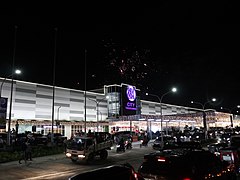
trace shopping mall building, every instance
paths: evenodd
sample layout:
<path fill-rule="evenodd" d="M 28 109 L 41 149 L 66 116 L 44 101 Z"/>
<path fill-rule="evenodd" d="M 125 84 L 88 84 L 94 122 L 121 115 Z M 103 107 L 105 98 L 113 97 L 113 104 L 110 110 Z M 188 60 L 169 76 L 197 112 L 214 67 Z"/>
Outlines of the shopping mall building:
<path fill-rule="evenodd" d="M 203 127 L 203 110 L 194 108 L 149 101 L 143 99 L 139 96 L 140 90 L 133 86 L 125 84 L 117 85 L 106 85 L 101 89 L 90 91 L 86 91 L 53 86 L 15 80 L 13 82 L 13 88 L 11 88 L 12 83 L 11 79 L 0 78 L 1 88 L 0 126 L 0 132 L 8 131 L 10 124 L 10 129 L 17 128 L 19 134 L 28 131 L 45 134 L 53 131 L 58 132 L 70 138 L 76 131 L 103 131 L 113 133 L 117 131 L 123 131 L 127 130 L 138 131 L 157 131 L 162 129 L 168 129 L 174 127 L 182 128 L 187 125 L 191 127 Z M 218 112 L 214 110 L 206 111 L 207 127 L 221 127 L 230 126 L 232 114 Z M 239 125 L 236 117 L 232 121 L 234 126 Z M 11 111 L 11 117 L 8 116 Z"/>

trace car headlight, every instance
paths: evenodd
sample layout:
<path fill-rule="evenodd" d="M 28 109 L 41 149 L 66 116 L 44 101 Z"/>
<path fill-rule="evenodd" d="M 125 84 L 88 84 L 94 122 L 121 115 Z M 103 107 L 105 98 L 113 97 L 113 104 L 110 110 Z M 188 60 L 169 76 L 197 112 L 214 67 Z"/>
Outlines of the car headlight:
<path fill-rule="evenodd" d="M 85 155 L 78 155 L 78 158 L 85 158 Z"/>
<path fill-rule="evenodd" d="M 66 153 L 67 158 L 68 157 L 71 157 L 71 153 Z"/>

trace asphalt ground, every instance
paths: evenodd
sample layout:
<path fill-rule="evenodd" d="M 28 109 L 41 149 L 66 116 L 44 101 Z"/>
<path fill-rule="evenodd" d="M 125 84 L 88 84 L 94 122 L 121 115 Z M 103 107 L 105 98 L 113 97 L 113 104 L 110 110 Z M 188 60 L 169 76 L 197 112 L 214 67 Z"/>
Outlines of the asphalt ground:
<path fill-rule="evenodd" d="M 61 159 L 64 157 L 65 157 L 65 153 L 64 152 L 60 154 L 51 155 L 47 156 L 36 157 L 32 159 L 34 160 L 32 162 L 28 161 L 28 163 L 42 162 L 47 161 L 52 161 L 56 160 Z M 11 162 L 1 163 L 0 162 L 0 167 L 3 166 L 19 165 L 19 162 L 17 161 L 9 161 Z M 138 141 L 137 142 L 133 142 L 132 144 L 133 148 L 138 148 L 140 147 L 140 143 L 142 142 Z M 149 143 L 150 146 L 153 142 L 153 141 L 152 139 Z M 22 163 L 23 164 L 24 164 L 23 160 Z M 115 150 L 114 148 L 113 151 Z"/>

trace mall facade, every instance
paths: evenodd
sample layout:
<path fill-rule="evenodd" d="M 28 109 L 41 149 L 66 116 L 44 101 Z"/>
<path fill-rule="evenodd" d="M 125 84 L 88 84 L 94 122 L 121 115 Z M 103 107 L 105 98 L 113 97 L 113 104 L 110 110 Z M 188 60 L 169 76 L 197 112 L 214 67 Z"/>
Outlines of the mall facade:
<path fill-rule="evenodd" d="M 60 133 L 69 138 L 78 131 L 86 132 L 90 131 L 101 131 L 113 133 L 119 131 L 151 131 L 155 132 L 161 130 L 161 126 L 165 130 L 174 127 L 183 128 L 187 125 L 191 127 L 203 127 L 203 110 L 194 108 L 149 101 L 143 99 L 139 96 L 140 90 L 133 86 L 126 84 L 116 85 L 106 85 L 101 89 L 89 91 L 85 91 L 22 81 L 16 80 L 13 81 L 13 88 L 11 88 L 11 79 L 0 78 L 1 88 L 0 126 L 0 132 L 8 131 L 9 124 L 12 131 L 13 127 L 19 133 L 23 133 L 27 131 L 45 134 L 53 131 Z M 234 126 L 239 126 L 238 118 L 234 118 L 232 114 L 219 112 L 212 110 L 206 111 L 207 127 L 225 127 L 231 125 L 231 117 L 233 117 L 232 121 Z M 10 111 L 11 93 L 12 91 L 12 107 Z M 11 110 L 11 118 L 8 116 Z"/>

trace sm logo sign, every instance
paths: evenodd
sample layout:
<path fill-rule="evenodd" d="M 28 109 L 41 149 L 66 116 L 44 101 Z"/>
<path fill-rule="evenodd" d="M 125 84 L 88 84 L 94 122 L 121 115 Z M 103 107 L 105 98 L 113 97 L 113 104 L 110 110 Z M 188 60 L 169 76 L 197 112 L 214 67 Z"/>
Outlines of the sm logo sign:
<path fill-rule="evenodd" d="M 123 104 L 123 115 L 135 115 L 136 113 L 137 108 L 136 99 L 137 96 L 135 87 L 130 85 L 129 85 L 122 89 L 124 89 L 124 90 L 122 94 L 123 96 L 123 100 L 122 98 Z"/>

